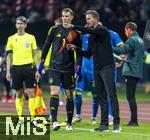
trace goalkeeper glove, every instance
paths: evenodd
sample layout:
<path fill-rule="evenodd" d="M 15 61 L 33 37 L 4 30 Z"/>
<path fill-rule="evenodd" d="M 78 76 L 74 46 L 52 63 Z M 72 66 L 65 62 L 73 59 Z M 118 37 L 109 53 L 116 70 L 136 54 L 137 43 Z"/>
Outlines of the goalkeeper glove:
<path fill-rule="evenodd" d="M 43 68 L 44 70 L 44 61 L 41 61 L 39 66 L 38 66 L 37 70 L 40 74 L 41 76 L 42 72 Z"/>

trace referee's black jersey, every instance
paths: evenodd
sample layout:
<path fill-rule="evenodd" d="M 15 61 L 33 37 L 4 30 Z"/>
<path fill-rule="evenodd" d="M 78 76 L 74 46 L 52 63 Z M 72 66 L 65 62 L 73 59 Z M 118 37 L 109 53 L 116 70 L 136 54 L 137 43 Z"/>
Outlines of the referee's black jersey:
<path fill-rule="evenodd" d="M 66 45 L 68 44 L 72 44 L 76 45 L 76 46 L 81 48 L 82 47 L 81 36 L 80 38 L 80 33 L 73 29 L 69 29 L 65 28 L 62 26 L 52 26 L 49 30 L 45 43 L 43 47 L 42 54 L 42 60 L 45 60 L 50 47 L 51 45 L 52 49 L 52 50 L 50 62 L 50 68 L 59 70 L 68 71 L 74 71 L 75 58 L 74 57 L 74 51 L 68 50 L 67 51 Z M 76 52 L 77 58 L 77 65 L 81 65 L 82 61 L 82 56 L 79 56 L 78 52 Z"/>
<path fill-rule="evenodd" d="M 81 49 L 79 49 L 81 54 L 86 57 L 91 57 L 91 55 L 93 55 L 94 65 L 94 70 L 99 70 L 105 66 L 110 65 L 114 65 L 114 60 L 112 51 L 111 42 L 111 37 L 109 33 L 107 28 L 102 25 L 99 25 L 95 28 L 90 28 L 82 26 L 79 26 L 75 25 L 74 28 L 85 33 L 89 33 L 90 34 L 89 39 L 88 50 L 86 51 L 81 51 Z"/>

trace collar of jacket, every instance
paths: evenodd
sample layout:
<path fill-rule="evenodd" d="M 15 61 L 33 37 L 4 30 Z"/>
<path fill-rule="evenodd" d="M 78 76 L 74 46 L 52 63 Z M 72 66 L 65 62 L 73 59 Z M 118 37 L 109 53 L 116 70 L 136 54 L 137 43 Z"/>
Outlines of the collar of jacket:
<path fill-rule="evenodd" d="M 130 35 L 133 36 L 137 36 L 139 34 L 135 31 Z"/>

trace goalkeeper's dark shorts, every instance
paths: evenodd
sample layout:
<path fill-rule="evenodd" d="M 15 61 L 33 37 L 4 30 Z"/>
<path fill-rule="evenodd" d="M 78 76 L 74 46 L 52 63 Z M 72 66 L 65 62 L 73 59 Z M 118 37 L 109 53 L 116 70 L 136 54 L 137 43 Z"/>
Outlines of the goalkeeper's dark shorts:
<path fill-rule="evenodd" d="M 16 65 L 12 66 L 11 72 L 12 80 L 12 88 L 18 90 L 24 88 L 25 85 L 25 88 L 34 88 L 36 83 L 35 76 L 36 68 L 31 64 L 25 64 L 27 65 L 14 66 Z"/>
<path fill-rule="evenodd" d="M 65 89 L 74 89 L 75 87 L 75 81 L 74 72 L 64 72 L 54 71 L 50 71 L 49 74 L 49 84 L 53 86 L 60 86 Z"/>

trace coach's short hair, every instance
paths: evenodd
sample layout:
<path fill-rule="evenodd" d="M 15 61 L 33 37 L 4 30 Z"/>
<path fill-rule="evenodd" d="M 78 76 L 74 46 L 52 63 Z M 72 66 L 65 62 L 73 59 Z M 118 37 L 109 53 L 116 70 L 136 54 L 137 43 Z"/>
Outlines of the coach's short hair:
<path fill-rule="evenodd" d="M 98 20 L 100 20 L 100 17 L 97 11 L 93 10 L 87 10 L 85 13 L 85 15 L 91 14 L 93 17 L 94 18 Z"/>
<path fill-rule="evenodd" d="M 125 26 L 125 28 L 129 28 L 133 30 L 134 31 L 138 30 L 137 29 L 137 24 L 133 22 L 128 22 Z"/>
<path fill-rule="evenodd" d="M 26 25 L 27 23 L 27 18 L 23 16 L 20 16 L 16 18 L 16 21 L 19 20 L 25 23 Z"/>
<path fill-rule="evenodd" d="M 68 8 L 65 8 L 61 11 L 64 12 L 69 12 L 72 16 L 74 14 L 72 9 Z"/>

